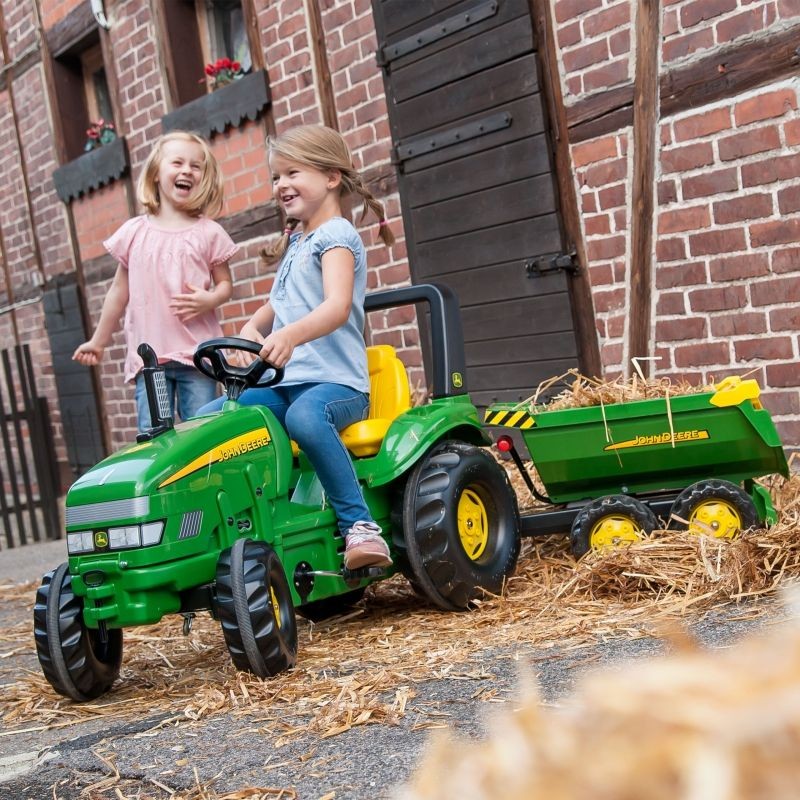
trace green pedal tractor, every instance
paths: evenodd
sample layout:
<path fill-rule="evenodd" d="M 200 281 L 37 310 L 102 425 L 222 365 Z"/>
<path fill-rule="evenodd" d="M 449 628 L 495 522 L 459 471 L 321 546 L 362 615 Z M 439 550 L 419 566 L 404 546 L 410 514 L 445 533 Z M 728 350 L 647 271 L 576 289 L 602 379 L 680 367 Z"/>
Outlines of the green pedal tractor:
<path fill-rule="evenodd" d="M 267 375 L 268 383 L 278 383 L 282 374 L 258 359 L 247 368 L 230 366 L 224 354 L 230 348 L 258 352 L 258 346 L 240 339 L 221 339 L 203 343 L 194 357 L 199 369 L 223 383 L 228 399 L 221 411 L 172 425 L 162 372 L 150 347 L 141 347 L 153 426 L 135 442 L 99 463 L 75 482 L 66 497 L 67 561 L 45 575 L 35 598 L 34 627 L 37 652 L 44 675 L 57 692 L 79 702 L 96 698 L 109 690 L 120 672 L 124 628 L 155 623 L 170 613 L 183 615 L 186 634 L 197 611 L 209 611 L 219 622 L 234 666 L 266 678 L 294 665 L 298 648 L 295 611 L 313 620 L 339 612 L 358 600 L 369 583 L 400 569 L 419 593 L 443 610 L 464 610 L 483 592 L 498 593 L 516 565 L 519 549 L 519 521 L 515 496 L 505 472 L 486 447 L 491 441 L 466 390 L 460 311 L 456 297 L 444 286 L 423 285 L 371 294 L 364 305 L 370 311 L 423 302 L 429 309 L 433 366 L 432 401 L 412 409 L 406 371 L 390 346 L 368 348 L 371 394 L 370 417 L 342 432 L 370 509 L 390 545 L 395 565 L 391 570 L 368 568 L 352 571 L 342 568 L 344 543 L 314 470 L 267 408 L 239 406 L 238 395 Z"/>

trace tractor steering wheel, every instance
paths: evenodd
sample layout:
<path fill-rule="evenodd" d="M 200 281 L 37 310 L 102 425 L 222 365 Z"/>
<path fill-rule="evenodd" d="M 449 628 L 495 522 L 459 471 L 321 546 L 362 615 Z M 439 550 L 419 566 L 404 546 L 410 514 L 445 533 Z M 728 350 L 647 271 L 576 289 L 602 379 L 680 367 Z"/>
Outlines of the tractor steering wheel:
<path fill-rule="evenodd" d="M 263 345 L 246 339 L 234 337 L 222 337 L 203 342 L 198 346 L 193 358 L 194 364 L 200 372 L 208 377 L 224 384 L 229 399 L 236 400 L 244 389 L 257 386 L 264 387 L 272 386 L 282 380 L 285 370 L 259 358 L 246 367 L 238 367 L 230 365 L 225 357 L 223 350 L 229 349 L 242 351 L 258 355 Z M 274 375 L 264 382 L 258 382 L 267 370 L 273 370 Z"/>

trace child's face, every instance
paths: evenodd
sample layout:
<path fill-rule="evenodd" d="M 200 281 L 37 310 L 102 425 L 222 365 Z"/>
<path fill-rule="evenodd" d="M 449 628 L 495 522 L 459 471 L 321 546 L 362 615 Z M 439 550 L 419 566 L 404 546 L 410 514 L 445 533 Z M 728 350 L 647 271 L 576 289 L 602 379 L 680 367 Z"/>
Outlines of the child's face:
<path fill-rule="evenodd" d="M 286 215 L 307 223 L 323 205 L 328 202 L 332 192 L 339 184 L 338 173 L 321 171 L 309 165 L 289 160 L 275 154 L 270 154 L 269 161 L 272 174 L 274 197 L 283 205 Z M 334 193 L 333 197 L 338 200 L 338 193 Z"/>
<path fill-rule="evenodd" d="M 184 207 L 194 191 L 199 187 L 204 171 L 204 151 L 198 143 L 184 140 L 170 140 L 163 145 L 157 180 L 161 203 L 178 210 Z"/>

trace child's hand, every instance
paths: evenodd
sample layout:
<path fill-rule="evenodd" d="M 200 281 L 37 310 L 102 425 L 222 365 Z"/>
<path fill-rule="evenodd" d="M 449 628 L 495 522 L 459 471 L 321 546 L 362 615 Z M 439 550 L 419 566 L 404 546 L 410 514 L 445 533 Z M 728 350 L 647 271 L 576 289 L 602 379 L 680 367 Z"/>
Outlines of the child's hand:
<path fill-rule="evenodd" d="M 276 367 L 283 367 L 290 359 L 295 346 L 290 334 L 284 327 L 269 334 L 264 341 L 264 345 L 259 354 L 260 357 Z"/>
<path fill-rule="evenodd" d="M 230 350 L 228 360 L 233 366 L 246 367 L 258 358 L 256 354 L 241 350 Z M 238 337 L 258 343 L 263 343 L 264 338 L 256 328 L 246 324 L 239 333 Z"/>
<path fill-rule="evenodd" d="M 72 359 L 86 366 L 95 366 L 100 362 L 105 348 L 95 344 L 91 340 L 79 346 L 73 354 Z"/>
<path fill-rule="evenodd" d="M 180 321 L 185 322 L 214 309 L 217 305 L 215 296 L 211 291 L 187 284 L 189 292 L 175 295 L 170 302 L 170 308 Z"/>

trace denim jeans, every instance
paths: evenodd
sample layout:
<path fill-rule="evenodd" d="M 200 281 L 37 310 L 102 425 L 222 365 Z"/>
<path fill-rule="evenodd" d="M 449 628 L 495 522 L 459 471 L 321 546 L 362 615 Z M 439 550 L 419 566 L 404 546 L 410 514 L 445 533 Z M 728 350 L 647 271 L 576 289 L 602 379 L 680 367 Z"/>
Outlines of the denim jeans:
<path fill-rule="evenodd" d="M 171 361 L 163 364 L 173 417 L 176 409 L 181 420 L 186 420 L 196 415 L 201 406 L 209 403 L 218 395 L 219 383 L 203 375 L 194 367 Z M 137 409 L 137 420 L 139 433 L 147 430 L 151 425 L 150 412 L 147 398 L 143 373 L 141 371 L 135 378 L 135 397 Z"/>
<path fill-rule="evenodd" d="M 269 408 L 307 457 L 315 469 L 329 501 L 336 514 L 340 530 L 344 533 L 358 520 L 372 521 L 372 516 L 367 507 L 357 478 L 352 460 L 338 433 L 347 426 L 368 417 L 369 395 L 346 386 L 332 383 L 306 383 L 294 385 L 247 389 L 238 399 L 241 405 L 263 405 Z M 198 411 L 204 413 L 219 410 L 226 398 L 221 397 Z"/>

